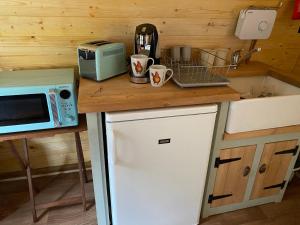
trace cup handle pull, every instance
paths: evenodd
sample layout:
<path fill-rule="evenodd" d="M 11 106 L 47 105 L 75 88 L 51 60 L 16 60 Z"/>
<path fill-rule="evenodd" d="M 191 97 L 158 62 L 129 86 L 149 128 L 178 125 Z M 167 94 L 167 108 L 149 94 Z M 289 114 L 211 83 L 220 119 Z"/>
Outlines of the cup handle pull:
<path fill-rule="evenodd" d="M 265 163 L 261 165 L 259 169 L 259 173 L 261 174 L 265 173 L 266 169 L 267 169 L 267 165 Z"/>
<path fill-rule="evenodd" d="M 152 64 L 150 65 L 149 66 L 145 73 L 149 71 L 150 67 L 151 66 L 154 65 L 154 59 L 152 58 L 148 58 L 148 59 L 147 63 L 150 59 L 152 62 Z"/>
<path fill-rule="evenodd" d="M 244 168 L 243 175 L 244 177 L 248 176 L 251 170 L 252 169 L 248 166 Z"/>
<path fill-rule="evenodd" d="M 166 76 L 169 70 L 171 73 L 169 77 L 164 81 L 164 85 L 165 84 L 173 77 L 173 73 L 174 74 L 172 69 L 167 69 L 166 72 Z"/>

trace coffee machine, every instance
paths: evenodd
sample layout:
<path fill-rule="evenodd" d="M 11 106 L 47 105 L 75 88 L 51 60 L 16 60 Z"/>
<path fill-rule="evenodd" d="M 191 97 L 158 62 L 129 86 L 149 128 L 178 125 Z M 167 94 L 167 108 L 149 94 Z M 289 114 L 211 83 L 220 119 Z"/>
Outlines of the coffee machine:
<path fill-rule="evenodd" d="M 159 40 L 157 28 L 154 25 L 150 24 L 141 24 L 136 27 L 134 42 L 134 54 L 143 54 L 154 59 L 154 64 L 160 64 L 160 55 Z M 142 77 L 135 77 L 131 72 L 131 81 L 135 83 L 148 83 L 149 81 L 149 72 L 148 72 Z"/>

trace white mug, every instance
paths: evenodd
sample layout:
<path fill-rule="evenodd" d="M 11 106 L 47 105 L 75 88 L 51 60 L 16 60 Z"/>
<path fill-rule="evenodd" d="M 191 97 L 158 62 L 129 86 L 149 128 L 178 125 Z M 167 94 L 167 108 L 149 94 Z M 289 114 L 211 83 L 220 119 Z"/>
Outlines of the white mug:
<path fill-rule="evenodd" d="M 214 63 L 215 66 L 222 66 L 226 65 L 227 57 L 229 50 L 230 49 L 224 48 L 222 49 L 217 49 L 216 56 Z"/>
<path fill-rule="evenodd" d="M 191 56 L 192 50 L 191 46 L 175 46 L 171 48 L 171 53 L 172 59 L 176 62 L 181 60 L 182 59 L 184 61 L 189 61 L 191 60 Z"/>
<path fill-rule="evenodd" d="M 191 56 L 192 48 L 189 46 L 185 46 L 181 47 L 181 55 L 183 60 L 185 61 L 189 61 L 191 60 Z"/>
<path fill-rule="evenodd" d="M 152 62 L 151 66 L 152 65 L 154 64 L 154 59 L 149 57 L 145 55 L 140 54 L 136 54 L 131 56 L 131 65 L 132 71 L 134 76 L 139 77 L 143 77 L 145 74 L 149 69 L 147 69 L 148 61 L 151 60 Z"/>
<path fill-rule="evenodd" d="M 181 56 L 181 52 L 179 51 L 181 51 L 181 47 L 179 46 L 174 46 L 173 48 L 172 46 L 171 53 L 172 59 L 176 62 L 180 61 Z"/>
<path fill-rule="evenodd" d="M 172 69 L 168 69 L 166 66 L 162 65 L 154 65 L 150 66 L 150 77 L 151 85 L 154 87 L 160 87 L 167 83 L 172 77 L 173 75 L 173 71 Z M 170 72 L 170 74 L 168 78 L 167 77 L 167 73 Z"/>
<path fill-rule="evenodd" d="M 212 49 L 201 49 L 201 53 L 200 51 L 201 57 L 200 55 L 201 59 L 201 64 L 204 66 L 211 68 L 213 66 L 215 59 L 216 50 Z"/>

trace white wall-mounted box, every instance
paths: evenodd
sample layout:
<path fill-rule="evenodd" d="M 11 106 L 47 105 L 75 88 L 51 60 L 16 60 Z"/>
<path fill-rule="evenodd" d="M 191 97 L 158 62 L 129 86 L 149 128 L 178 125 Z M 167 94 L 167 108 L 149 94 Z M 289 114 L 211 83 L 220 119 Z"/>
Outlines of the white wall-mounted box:
<path fill-rule="evenodd" d="M 236 29 L 235 34 L 239 39 L 246 40 L 268 39 L 270 36 L 276 19 L 277 13 L 278 12 L 274 9 L 250 9 L 252 8 L 248 9 L 241 10 L 238 21 Z"/>

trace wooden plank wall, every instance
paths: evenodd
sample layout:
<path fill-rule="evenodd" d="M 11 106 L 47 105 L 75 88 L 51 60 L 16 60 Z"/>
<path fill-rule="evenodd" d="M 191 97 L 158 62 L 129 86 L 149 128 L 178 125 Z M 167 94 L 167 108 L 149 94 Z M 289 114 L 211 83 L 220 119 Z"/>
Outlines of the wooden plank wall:
<path fill-rule="evenodd" d="M 294 68 L 293 72 L 296 74 L 300 74 L 300 54 L 298 57 L 298 60 Z"/>
<path fill-rule="evenodd" d="M 11 0 L 0 0 L 0 69 L 42 68 L 76 66 L 76 46 L 82 42 L 97 39 L 105 39 L 115 41 L 124 41 L 127 45 L 129 54 L 132 46 L 134 30 L 136 25 L 146 22 L 154 23 L 159 29 L 161 44 L 163 48 L 178 44 L 185 44 L 197 47 L 210 48 L 227 47 L 233 49 L 248 48 L 249 42 L 237 40 L 233 35 L 239 10 L 251 5 L 262 6 L 274 6 L 278 5 L 278 0 L 188 0 L 184 1 L 178 0 L 155 0 L 149 1 L 135 0 Z M 289 20 L 293 1 L 289 0 L 284 0 L 284 6 L 280 11 L 280 15 L 272 38 L 268 41 L 258 42 L 265 50 L 256 58 L 291 71 L 296 65 L 296 59 L 299 55 L 299 35 L 294 34 L 298 24 Z M 30 142 L 31 150 L 30 154 L 34 168 L 57 166 L 74 163 L 76 158 L 72 136 L 68 135 L 62 135 L 55 138 L 34 140 Z M 20 168 L 8 150 L 6 143 L 1 143 L 0 148 L 0 174 L 19 170 Z M 88 147 L 86 134 L 82 134 L 86 159 L 89 160 Z"/>
<path fill-rule="evenodd" d="M 259 41 L 257 46 L 262 48 L 262 52 L 255 55 L 253 59 L 261 61 L 271 65 L 277 68 L 290 72 L 294 71 L 300 77 L 300 34 L 297 32 L 300 28 L 300 20 L 291 20 L 291 17 L 294 5 L 294 1 L 290 0 L 286 0 L 283 7 L 278 11 L 278 17 L 276 21 L 274 29 L 271 36 L 269 40 L 263 40 Z"/>

